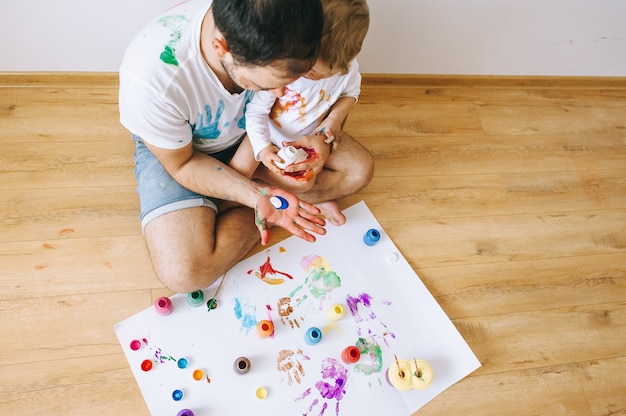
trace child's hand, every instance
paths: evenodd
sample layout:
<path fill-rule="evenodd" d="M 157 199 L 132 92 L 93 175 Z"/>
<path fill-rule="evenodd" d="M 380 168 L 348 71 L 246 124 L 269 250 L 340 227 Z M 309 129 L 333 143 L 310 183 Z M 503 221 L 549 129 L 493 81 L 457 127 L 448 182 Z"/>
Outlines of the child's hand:
<path fill-rule="evenodd" d="M 315 131 L 314 134 L 322 135 L 325 136 L 324 143 L 328 144 L 332 144 L 333 148 L 338 144 L 338 140 L 342 135 L 342 127 L 341 123 L 330 117 L 324 120 L 318 127 Z"/>
<path fill-rule="evenodd" d="M 304 201 L 300 200 L 293 194 L 278 188 L 268 188 L 258 200 L 255 209 L 255 222 L 261 235 L 261 242 L 263 246 L 269 242 L 270 236 L 269 228 L 273 225 L 277 225 L 283 228 L 306 241 L 313 242 L 317 239 L 311 233 L 322 235 L 326 234 L 324 219 L 319 217 L 320 211 L 317 207 Z M 285 201 L 287 206 L 281 209 L 276 207 L 272 202 L 271 198 L 279 196 Z"/>
<path fill-rule="evenodd" d="M 273 145 L 269 145 L 260 151 L 259 158 L 265 167 L 266 167 L 272 172 L 276 174 L 282 174 L 282 170 L 276 166 L 274 162 L 281 162 L 281 160 L 277 153 L 279 150 L 279 148 Z"/>
<path fill-rule="evenodd" d="M 293 146 L 305 148 L 309 150 L 313 149 L 312 156 L 311 153 L 306 161 L 291 165 L 285 168 L 285 172 L 289 172 L 312 171 L 314 177 L 318 175 L 322 170 L 326 161 L 330 154 L 331 147 L 325 143 L 325 136 L 319 135 L 312 135 L 302 137 L 297 140 L 289 143 Z"/>

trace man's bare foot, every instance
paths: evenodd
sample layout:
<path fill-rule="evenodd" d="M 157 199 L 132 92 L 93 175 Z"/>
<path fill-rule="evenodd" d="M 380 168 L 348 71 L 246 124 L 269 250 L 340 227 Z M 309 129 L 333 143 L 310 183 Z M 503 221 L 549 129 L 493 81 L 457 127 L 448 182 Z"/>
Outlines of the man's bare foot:
<path fill-rule="evenodd" d="M 346 219 L 335 200 L 334 200 L 313 204 L 320 209 L 321 213 L 327 221 L 336 226 L 343 225 L 346 221 Z"/>

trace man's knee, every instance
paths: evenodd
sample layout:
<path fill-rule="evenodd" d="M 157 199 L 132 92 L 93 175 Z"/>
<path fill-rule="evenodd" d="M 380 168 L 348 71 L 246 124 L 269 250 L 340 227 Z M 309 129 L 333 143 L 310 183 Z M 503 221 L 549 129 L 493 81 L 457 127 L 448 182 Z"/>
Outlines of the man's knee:
<path fill-rule="evenodd" d="M 217 280 L 222 273 L 222 270 L 215 267 L 210 255 L 201 256 L 194 253 L 188 253 L 183 257 L 166 265 L 161 262 L 153 261 L 157 276 L 166 287 L 175 292 L 180 293 L 187 293 L 208 287 Z"/>

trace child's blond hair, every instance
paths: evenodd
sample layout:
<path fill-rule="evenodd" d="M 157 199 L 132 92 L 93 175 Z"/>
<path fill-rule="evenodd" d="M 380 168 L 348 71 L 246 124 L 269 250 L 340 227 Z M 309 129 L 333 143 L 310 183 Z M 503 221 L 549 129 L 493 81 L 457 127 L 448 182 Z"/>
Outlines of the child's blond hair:
<path fill-rule="evenodd" d="M 344 74 L 348 72 L 350 62 L 359 54 L 369 27 L 369 9 L 365 0 L 322 0 L 322 4 L 324 16 L 324 26 L 320 51 L 318 58 L 322 60 L 332 70 Z"/>

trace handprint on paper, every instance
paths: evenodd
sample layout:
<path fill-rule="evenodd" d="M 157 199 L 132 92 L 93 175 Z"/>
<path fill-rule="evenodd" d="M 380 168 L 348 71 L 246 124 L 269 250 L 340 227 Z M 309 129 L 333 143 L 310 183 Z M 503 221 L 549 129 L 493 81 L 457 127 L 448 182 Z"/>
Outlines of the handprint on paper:
<path fill-rule="evenodd" d="M 346 392 L 345 387 L 347 379 L 347 370 L 335 359 L 330 357 L 323 360 L 321 369 L 322 379 L 315 384 L 315 387 L 318 391 L 321 398 L 314 398 L 309 407 L 303 416 L 308 416 L 321 402 L 321 408 L 318 416 L 323 416 L 330 403 L 335 402 L 335 416 L 339 416 L 339 404 Z M 312 394 L 312 388 L 308 388 L 302 395 L 295 399 L 297 401 L 301 400 Z"/>
<path fill-rule="evenodd" d="M 280 317 L 282 324 L 285 325 L 289 324 L 293 330 L 294 327 L 300 328 L 300 322 L 305 318 L 301 317 L 298 318 L 293 316 L 294 310 L 293 306 L 291 304 L 291 297 L 281 297 L 278 302 L 278 313 Z"/>
<path fill-rule="evenodd" d="M 316 255 L 304 256 L 300 264 L 307 273 L 304 283 L 296 288 L 290 295 L 293 298 L 302 290 L 306 287 L 308 293 L 316 299 L 320 301 L 320 310 L 323 307 L 322 302 L 330 297 L 330 292 L 335 289 L 341 286 L 341 278 L 332 269 L 328 263 L 323 257 Z M 296 300 L 299 308 L 303 302 L 309 298 L 306 293 Z"/>
<path fill-rule="evenodd" d="M 243 304 L 240 299 L 236 298 L 235 301 L 234 311 L 235 315 L 240 322 L 241 326 L 240 331 L 245 331 L 247 335 L 252 328 L 256 327 L 257 323 L 256 316 L 255 317 L 256 310 L 255 306 L 250 304 L 247 299 L 243 299 Z"/>
<path fill-rule="evenodd" d="M 360 350 L 360 360 L 354 367 L 354 371 L 367 375 L 370 375 L 374 373 L 380 373 L 383 368 L 382 348 L 376 343 L 363 338 L 359 338 L 355 345 Z"/>
<path fill-rule="evenodd" d="M 387 325 L 378 318 L 372 308 L 371 296 L 366 293 L 362 293 L 355 297 L 348 295 L 346 297 L 346 302 L 354 319 L 357 324 L 357 335 L 360 337 L 370 337 L 376 345 L 378 343 L 377 338 L 382 338 L 386 345 L 389 346 L 388 337 L 395 339 L 395 334 L 389 331 Z"/>
<path fill-rule="evenodd" d="M 292 385 L 295 380 L 300 385 L 302 377 L 306 374 L 300 360 L 308 360 L 311 358 L 303 354 L 302 349 L 296 352 L 289 350 L 281 350 L 277 359 L 277 368 L 280 373 L 281 371 L 281 381 L 284 382 L 286 381 L 288 385 Z"/>

